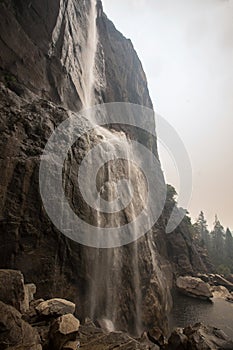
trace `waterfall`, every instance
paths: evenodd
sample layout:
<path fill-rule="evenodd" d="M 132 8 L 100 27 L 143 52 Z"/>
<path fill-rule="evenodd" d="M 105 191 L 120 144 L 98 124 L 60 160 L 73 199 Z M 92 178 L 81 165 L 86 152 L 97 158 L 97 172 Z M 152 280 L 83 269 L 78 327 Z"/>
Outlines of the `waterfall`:
<path fill-rule="evenodd" d="M 83 256 L 86 266 L 88 278 L 88 285 L 87 300 L 85 308 L 85 315 L 94 320 L 104 321 L 106 328 L 113 330 L 114 327 L 122 327 L 122 320 L 119 315 L 123 305 L 127 305 L 130 320 L 124 319 L 124 323 L 123 327 L 127 328 L 127 323 L 132 323 L 128 325 L 134 333 L 140 334 L 141 330 L 141 299 L 138 243 L 134 242 L 131 246 L 117 248 L 103 249 L 83 247 Z M 142 181 L 139 170 L 129 161 L 122 160 L 117 160 L 117 149 L 121 148 L 125 150 L 126 159 L 134 159 L 134 154 L 130 140 L 128 140 L 124 132 L 109 130 L 103 127 L 98 127 L 95 132 L 100 135 L 104 142 L 99 154 L 94 154 L 92 160 L 90 160 L 90 167 L 94 164 L 95 157 L 99 157 L 105 164 L 104 168 L 99 180 L 101 185 L 99 190 L 107 201 L 111 201 L 116 193 L 117 189 L 116 184 L 122 178 L 132 178 L 135 185 L 138 201 L 140 202 L 143 191 Z M 82 48 L 80 57 L 81 75 L 81 79 L 80 83 L 81 87 L 80 96 L 84 110 L 92 107 L 95 103 L 95 89 L 99 83 L 99 78 L 96 67 L 96 58 L 98 43 L 98 36 L 96 22 L 97 13 L 96 8 L 96 0 L 90 0 L 90 4 L 86 21 L 87 31 L 85 34 L 85 44 Z M 96 227 L 120 227 L 137 217 L 138 203 L 135 201 L 129 204 L 127 209 L 118 214 L 104 214 L 97 210 L 93 215 L 93 220 Z M 130 186 L 126 184 L 123 193 L 123 197 L 132 194 Z M 109 152 L 115 161 L 105 163 L 104 159 Z M 90 113 L 89 122 L 95 126 L 92 113 Z M 61 13 L 58 17 L 57 26 L 60 26 Z M 85 181 L 94 181 L 90 175 Z M 135 159 L 136 164 L 140 163 L 140 159 Z M 54 35 L 54 41 L 56 41 L 56 29 Z M 120 198 L 124 203 L 126 198 Z M 129 232 L 129 235 L 134 235 L 134 232 Z M 62 14 L 66 10 L 63 6 Z M 123 287 L 128 291 L 121 291 Z M 126 272 L 124 268 L 128 263 Z M 71 174 L 67 173 L 69 179 Z M 111 241 L 111 236 L 107 238 Z"/>
<path fill-rule="evenodd" d="M 89 268 L 91 272 L 88 300 L 89 300 L 87 313 L 90 318 L 94 320 L 98 320 L 100 324 L 104 321 L 105 325 L 111 325 L 108 329 L 118 328 L 121 323 L 119 319 L 119 311 L 124 303 L 130 303 L 131 315 L 132 331 L 135 335 L 139 335 L 142 329 L 141 320 L 141 294 L 140 287 L 141 281 L 139 268 L 138 243 L 134 242 L 130 247 L 128 246 L 118 248 L 100 249 L 90 249 L 89 256 L 90 261 Z M 102 158 L 104 166 L 97 180 L 100 185 L 99 191 L 104 199 L 110 202 L 121 195 L 116 191 L 116 184 L 121 178 L 136 179 L 136 193 L 139 194 L 139 187 L 143 185 L 140 176 L 140 170 L 130 161 L 126 159 L 134 159 L 134 154 L 130 140 L 128 140 L 124 132 L 109 130 L 102 127 L 98 127 L 98 133 L 103 137 L 99 152 L 94 154 L 94 157 Z M 109 215 L 99 211 L 95 213 L 95 225 L 98 227 L 120 227 L 137 216 L 137 209 L 134 204 L 130 204 L 126 212 L 114 213 Z M 117 149 L 124 148 L 125 159 L 117 159 Z M 130 185 L 126 183 L 125 190 L 122 194 L 128 193 L 129 197 L 134 196 Z M 104 162 L 104 160 L 109 153 L 114 161 Z M 128 261 L 130 276 L 123 268 Z M 127 293 L 121 288 L 130 289 Z M 126 294 L 130 295 L 130 299 L 127 300 Z M 138 164 L 139 160 L 135 158 L 135 163 Z M 111 241 L 110 234 L 107 239 Z M 124 204 L 126 199 L 123 197 L 123 201 Z M 129 232 L 129 234 L 134 234 L 134 232 Z M 98 198 L 96 203 L 98 204 Z"/>
<path fill-rule="evenodd" d="M 94 105 L 94 99 L 95 77 L 95 62 L 97 49 L 98 39 L 96 21 L 97 15 L 96 4 L 96 0 L 90 0 L 90 7 L 88 19 L 88 24 L 87 37 L 86 46 L 83 51 L 82 58 L 82 82 L 83 98 L 82 100 L 83 108 L 88 108 Z"/>

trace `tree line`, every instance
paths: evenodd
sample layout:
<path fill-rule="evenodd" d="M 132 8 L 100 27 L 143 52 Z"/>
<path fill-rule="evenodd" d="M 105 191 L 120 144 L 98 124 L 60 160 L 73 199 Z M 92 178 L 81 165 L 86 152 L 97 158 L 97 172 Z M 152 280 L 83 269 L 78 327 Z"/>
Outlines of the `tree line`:
<path fill-rule="evenodd" d="M 212 262 L 215 267 L 217 273 L 222 274 L 226 276 L 233 273 L 233 238 L 231 230 L 228 227 L 225 231 L 216 214 L 213 230 L 209 231 L 207 223 L 203 211 L 201 211 L 198 218 L 196 222 L 193 226 L 194 230 L 194 239 L 198 241 L 199 244 L 206 248 L 208 252 Z"/>

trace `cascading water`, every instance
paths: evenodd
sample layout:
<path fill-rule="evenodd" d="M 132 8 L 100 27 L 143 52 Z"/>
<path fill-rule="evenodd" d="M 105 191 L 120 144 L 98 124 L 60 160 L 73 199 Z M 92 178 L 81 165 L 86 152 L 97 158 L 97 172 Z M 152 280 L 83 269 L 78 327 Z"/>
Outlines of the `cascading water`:
<path fill-rule="evenodd" d="M 128 328 L 135 334 L 140 334 L 142 329 L 141 314 L 141 307 L 142 303 L 138 243 L 134 241 L 133 245 L 117 248 L 104 249 L 90 248 L 83 248 L 83 254 L 86 260 L 88 280 L 88 298 L 85 309 L 85 315 L 94 320 L 104 320 L 105 326 L 112 331 L 114 327 L 118 328 L 121 323 L 119 312 L 124 304 L 128 306 L 130 317 L 124 320 L 124 324 L 128 324 Z M 103 166 L 97 179 L 93 179 L 91 175 L 86 181 L 96 181 L 100 184 L 99 189 L 99 196 L 96 200 L 97 208 L 101 197 L 110 202 L 119 197 L 119 201 L 125 202 L 136 193 L 136 200 L 130 201 L 120 213 L 105 213 L 98 209 L 90 215 L 96 227 L 119 227 L 133 221 L 137 216 L 139 208 L 138 202 L 143 203 L 146 192 L 143 187 L 141 172 L 129 159 L 134 160 L 136 164 L 141 163 L 134 154 L 131 142 L 123 131 L 109 130 L 103 127 L 95 128 L 95 119 L 90 111 L 88 115 L 89 122 L 94 128 L 97 135 L 102 141 L 99 153 L 94 153 L 90 162 L 90 174 L 96 158 L 101 159 Z M 98 43 L 98 37 L 96 19 L 96 0 L 90 0 L 89 15 L 87 19 L 87 31 L 85 45 L 82 49 L 81 58 L 81 100 L 84 109 L 88 109 L 95 104 L 95 87 L 99 84 L 96 72 L 96 58 Z M 122 182 L 122 178 L 127 179 L 119 194 L 117 183 Z M 118 149 L 124 150 L 125 159 L 118 159 Z M 111 155 L 112 161 L 106 162 L 105 157 Z M 132 190 L 130 183 L 131 177 L 135 188 Z M 125 272 L 124 268 L 127 260 L 128 267 Z M 129 235 L 135 235 L 130 230 Z M 122 294 L 122 288 L 127 289 Z M 66 177 L 70 178 L 71 171 Z M 88 148 L 91 142 L 87 141 Z M 72 164 L 72 151 L 70 156 Z M 110 241 L 111 236 L 107 236 Z"/>
<path fill-rule="evenodd" d="M 132 294 L 131 300 L 127 301 L 132 304 L 132 318 L 131 323 L 133 323 L 132 329 L 135 334 L 140 334 L 141 330 L 141 304 L 140 279 L 137 241 L 130 247 L 125 247 L 106 249 L 94 249 L 91 253 L 92 266 L 91 269 L 91 277 L 89 293 L 89 315 L 91 319 L 105 320 L 105 326 L 110 325 L 112 330 L 113 325 L 119 325 L 119 311 L 122 306 L 122 302 L 121 298 L 122 288 L 129 288 L 129 295 Z M 131 144 L 124 133 L 99 127 L 97 132 L 102 136 L 102 141 L 99 153 L 95 153 L 95 157 L 102 158 L 103 166 L 96 181 L 100 184 L 99 191 L 100 196 L 110 203 L 115 199 L 122 200 L 123 206 L 128 208 L 124 212 L 108 214 L 101 212 L 97 210 L 96 217 L 96 226 L 109 228 L 112 227 L 120 227 L 128 222 L 133 221 L 137 216 L 137 207 L 129 201 L 135 193 L 144 198 L 143 185 L 141 179 L 141 172 L 132 161 L 134 158 L 137 165 L 140 161 L 135 158 Z M 133 272 L 129 279 L 129 286 L 123 286 L 127 277 L 125 275 L 123 264 L 128 258 L 129 268 Z M 118 152 L 119 148 L 124 149 L 125 159 L 117 159 Z M 121 182 L 122 178 L 126 179 L 126 182 L 121 183 L 121 190 L 119 194 L 118 190 L 117 183 Z M 127 182 L 131 179 L 134 179 L 135 191 L 132 190 L 131 185 Z M 112 158 L 112 161 L 104 162 L 107 156 Z M 107 239 L 111 242 L 111 234 Z M 128 206 L 124 203 L 130 203 Z M 138 198 L 139 201 L 143 198 Z M 131 232 L 128 234 L 135 234 Z"/>
<path fill-rule="evenodd" d="M 87 108 L 91 107 L 94 103 L 94 99 L 95 75 L 95 63 L 97 48 L 97 44 L 98 40 L 96 22 L 97 15 L 96 4 L 96 0 L 90 0 L 90 9 L 88 19 L 88 26 L 86 46 L 83 51 L 82 58 L 82 81 L 83 99 L 82 104 L 83 102 L 83 108 Z"/>

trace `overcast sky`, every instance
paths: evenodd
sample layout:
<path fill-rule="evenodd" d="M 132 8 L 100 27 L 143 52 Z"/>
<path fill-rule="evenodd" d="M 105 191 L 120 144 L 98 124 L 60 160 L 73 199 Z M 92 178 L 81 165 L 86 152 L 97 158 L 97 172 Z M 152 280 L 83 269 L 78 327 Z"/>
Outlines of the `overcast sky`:
<path fill-rule="evenodd" d="M 155 110 L 173 125 L 183 140 L 191 159 L 193 171 L 193 194 L 188 208 L 193 219 L 197 218 L 199 211 L 203 210 L 211 226 L 216 212 L 224 226 L 229 226 L 233 231 L 233 98 L 233 0 L 103 0 L 105 12 L 118 28 L 126 37 L 131 39 L 142 63 L 147 76 L 149 87 Z M 165 150 L 160 146 L 160 156 L 167 181 L 179 189 L 179 179 L 172 161 L 168 156 Z"/>

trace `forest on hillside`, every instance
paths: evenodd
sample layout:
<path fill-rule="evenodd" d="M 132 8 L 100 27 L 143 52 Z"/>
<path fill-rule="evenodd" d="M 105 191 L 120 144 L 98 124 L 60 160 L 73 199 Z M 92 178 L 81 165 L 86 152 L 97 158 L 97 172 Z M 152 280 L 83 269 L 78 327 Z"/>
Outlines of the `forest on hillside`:
<path fill-rule="evenodd" d="M 215 271 L 214 272 L 226 276 L 226 277 L 233 273 L 233 234 L 229 227 L 225 229 L 216 215 L 215 218 L 213 229 L 210 231 L 203 211 L 201 211 L 195 223 L 192 225 L 191 219 L 187 210 L 186 211 L 186 214 L 183 220 L 186 224 L 187 231 L 196 244 L 201 247 L 207 250 L 210 259 Z M 177 193 L 174 187 L 168 184 L 167 187 L 167 192 L 166 209 L 170 213 L 173 207 L 178 205 L 176 199 Z M 185 209 L 178 208 L 182 210 L 186 210 Z"/>
<path fill-rule="evenodd" d="M 213 229 L 211 230 L 208 229 L 208 225 L 204 215 L 203 211 L 201 211 L 197 220 L 193 226 L 194 232 L 194 239 L 198 241 L 201 246 L 206 247 L 212 262 L 215 268 L 217 273 L 222 274 L 226 276 L 233 273 L 233 238 L 231 230 L 228 228 L 225 229 L 216 215 Z"/>

